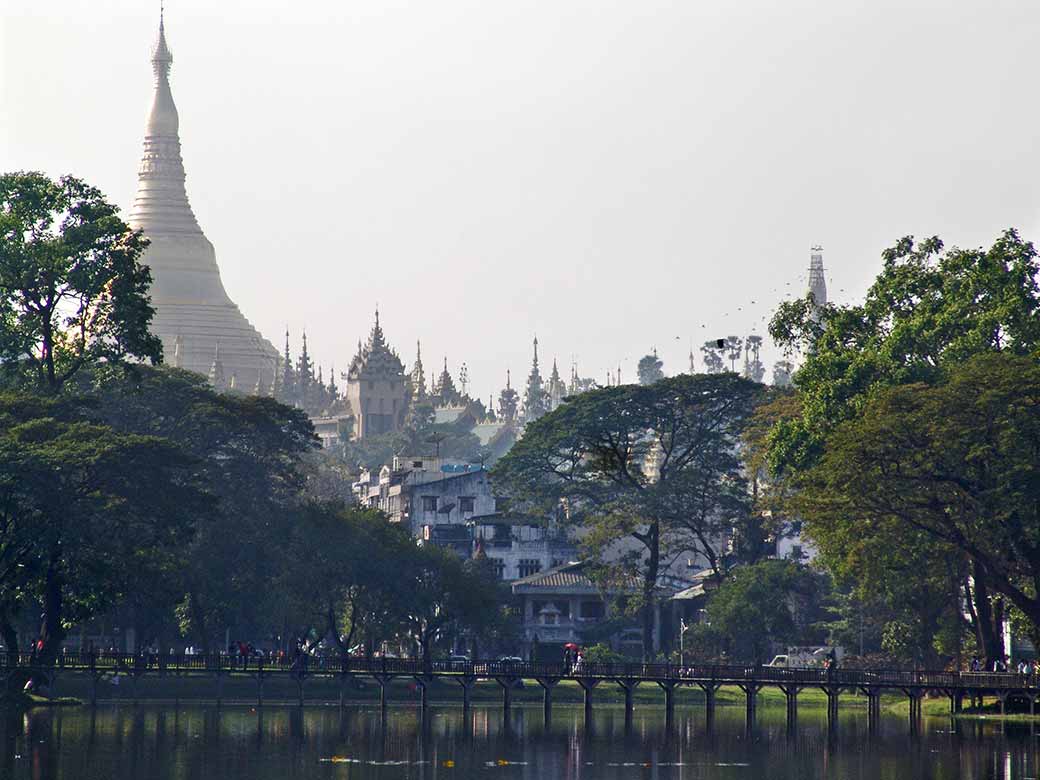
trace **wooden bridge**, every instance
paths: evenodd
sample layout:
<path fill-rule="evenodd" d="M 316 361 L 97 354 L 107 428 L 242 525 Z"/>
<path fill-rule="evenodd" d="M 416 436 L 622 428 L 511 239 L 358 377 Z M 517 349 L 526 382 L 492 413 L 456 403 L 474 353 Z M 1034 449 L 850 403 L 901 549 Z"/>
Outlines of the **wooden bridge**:
<path fill-rule="evenodd" d="M 813 687 L 827 696 L 829 721 L 836 722 L 841 693 L 857 693 L 866 697 L 871 726 L 880 718 L 880 694 L 896 692 L 908 697 L 911 724 L 920 720 L 922 699 L 929 694 L 948 697 L 951 715 L 960 711 L 965 697 L 980 704 L 983 696 L 997 697 L 1002 712 L 1013 697 L 1027 703 L 1033 715 L 1040 692 L 1040 675 L 1030 674 L 867 669 L 795 669 L 748 665 L 691 665 L 624 663 L 582 663 L 573 667 L 558 663 L 494 661 L 464 662 L 390 658 L 323 658 L 300 655 L 293 659 L 267 656 L 88 653 L 62 653 L 53 665 L 41 666 L 32 654 L 19 655 L 16 668 L 8 656 L 0 656 L 0 670 L 28 672 L 50 679 L 69 672 L 91 675 L 91 704 L 96 703 L 98 681 L 116 674 L 126 676 L 136 690 L 136 680 L 146 675 L 176 678 L 201 677 L 213 679 L 215 697 L 219 705 L 225 678 L 248 678 L 255 681 L 257 705 L 263 705 L 265 679 L 286 678 L 296 682 L 301 706 L 305 700 L 305 681 L 316 678 L 339 680 L 341 705 L 345 702 L 349 683 L 358 678 L 369 678 L 379 685 L 381 706 L 387 707 L 389 683 L 402 678 L 416 683 L 422 708 L 428 706 L 428 686 L 433 680 L 454 681 L 462 688 L 464 708 L 471 707 L 473 687 L 478 680 L 492 680 L 500 684 L 507 713 L 518 681 L 534 681 L 542 688 L 545 713 L 550 718 L 554 688 L 564 680 L 574 681 L 583 689 L 586 714 L 591 714 L 594 690 L 601 684 L 617 684 L 624 693 L 626 716 L 631 717 L 635 690 L 643 683 L 661 688 L 668 716 L 674 712 L 674 691 L 681 686 L 695 686 L 704 692 L 707 717 L 713 719 L 717 692 L 723 686 L 737 687 L 745 694 L 747 719 L 754 720 L 758 692 L 771 685 L 786 696 L 788 723 L 796 721 L 799 692 Z"/>

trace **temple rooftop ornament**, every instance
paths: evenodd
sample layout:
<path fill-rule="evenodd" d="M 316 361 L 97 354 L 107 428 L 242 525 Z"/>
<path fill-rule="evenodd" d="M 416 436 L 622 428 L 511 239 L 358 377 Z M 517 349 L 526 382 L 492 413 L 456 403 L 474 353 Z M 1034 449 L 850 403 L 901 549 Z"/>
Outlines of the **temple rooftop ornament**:
<path fill-rule="evenodd" d="M 134 228 L 142 231 L 151 242 L 141 261 L 151 268 L 153 280 L 150 293 L 155 312 L 150 330 L 161 339 L 167 359 L 177 353 L 177 363 L 182 367 L 209 376 L 218 342 L 224 370 L 236 379 L 237 387 L 256 387 L 262 373 L 273 375 L 279 353 L 252 325 L 225 293 L 212 244 L 204 235 L 187 199 L 179 135 L 179 118 L 168 80 L 174 57 L 166 39 L 163 15 L 151 58 L 154 81 L 153 101 L 147 119 L 136 196 L 127 222 Z"/>

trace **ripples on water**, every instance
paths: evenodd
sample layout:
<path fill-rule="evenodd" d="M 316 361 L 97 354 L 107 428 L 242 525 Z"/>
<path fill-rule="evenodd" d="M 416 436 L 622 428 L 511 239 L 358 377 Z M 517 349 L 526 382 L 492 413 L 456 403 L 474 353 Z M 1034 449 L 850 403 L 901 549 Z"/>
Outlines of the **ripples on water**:
<path fill-rule="evenodd" d="M 464 778 L 603 780 L 618 778 L 672 779 L 763 778 L 777 780 L 822 778 L 1020 780 L 1036 778 L 1040 743 L 1028 725 L 966 722 L 955 728 L 944 718 L 926 719 L 920 735 L 912 735 L 904 718 L 883 717 L 878 734 L 869 735 L 864 712 L 843 711 L 837 729 L 828 732 L 824 712 L 802 710 L 795 731 L 786 729 L 784 709 L 761 709 L 753 730 L 747 731 L 742 707 L 720 707 L 710 730 L 701 708 L 677 709 L 673 724 L 666 724 L 662 707 L 640 707 L 626 726 L 623 708 L 601 706 L 587 726 L 582 708 L 557 705 L 547 727 L 540 707 L 515 707 L 507 723 L 498 707 L 476 707 L 467 720 L 459 707 L 432 708 L 425 725 L 414 708 L 391 708 L 384 717 L 374 707 L 268 707 L 261 712 L 247 707 L 121 705 L 34 712 L 5 726 L 0 777 L 33 780 L 276 780 L 312 778 L 460 780 Z"/>

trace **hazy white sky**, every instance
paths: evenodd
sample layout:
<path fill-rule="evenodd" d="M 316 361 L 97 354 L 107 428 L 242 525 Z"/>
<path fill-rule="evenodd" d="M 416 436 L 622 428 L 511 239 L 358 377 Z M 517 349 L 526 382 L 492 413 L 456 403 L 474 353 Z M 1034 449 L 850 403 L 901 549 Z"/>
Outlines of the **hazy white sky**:
<path fill-rule="evenodd" d="M 669 374 L 685 369 L 691 340 L 765 330 L 765 319 L 786 292 L 803 293 L 810 244 L 823 243 L 832 299 L 859 297 L 879 268 L 879 252 L 904 234 L 940 234 L 949 245 L 987 244 L 1007 225 L 1040 237 L 1040 104 L 1037 93 L 1040 4 L 1034 0 L 731 0 L 724 2 L 644 0 L 294 0 L 168 0 L 166 16 L 190 201 L 216 251 L 226 288 L 245 314 L 279 347 L 288 324 L 296 350 L 304 326 L 316 359 L 344 370 L 378 303 L 387 335 L 410 367 L 420 337 L 428 376 L 446 355 L 453 373 L 466 360 L 476 394 L 497 393 L 510 367 L 516 384 L 528 373 L 532 334 L 540 338 L 545 374 L 555 355 L 566 377 L 573 356 L 582 374 L 602 380 L 617 363 L 632 381 L 638 357 L 657 345 Z M 149 53 L 158 23 L 158 0 L 4 0 L 0 14 L 0 170 L 33 169 L 84 176 L 127 210 L 132 200 L 151 85 Z"/>

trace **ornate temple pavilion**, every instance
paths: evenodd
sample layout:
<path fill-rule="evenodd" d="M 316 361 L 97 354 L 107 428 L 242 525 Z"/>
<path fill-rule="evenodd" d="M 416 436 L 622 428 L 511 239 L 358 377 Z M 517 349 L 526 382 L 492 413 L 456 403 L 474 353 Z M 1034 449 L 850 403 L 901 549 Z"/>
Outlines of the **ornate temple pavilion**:
<path fill-rule="evenodd" d="M 156 310 L 151 329 L 162 340 L 166 362 L 209 376 L 219 361 L 223 384 L 248 392 L 271 386 L 279 352 L 265 340 L 229 298 L 222 284 L 213 246 L 204 235 L 189 204 L 185 187 L 185 172 L 180 150 L 178 114 L 170 90 L 169 73 L 173 61 L 161 18 L 158 37 L 151 59 L 155 80 L 154 95 L 145 130 L 144 149 L 139 171 L 137 193 L 127 222 L 152 241 L 142 260 L 152 270 L 151 300 Z"/>

